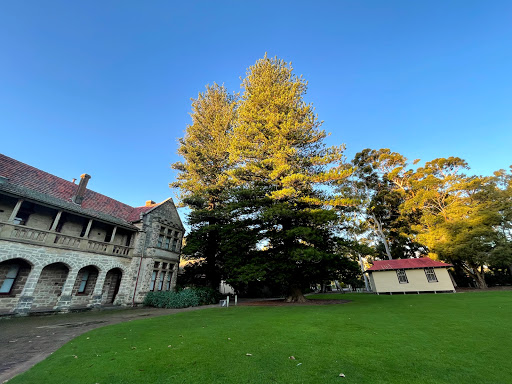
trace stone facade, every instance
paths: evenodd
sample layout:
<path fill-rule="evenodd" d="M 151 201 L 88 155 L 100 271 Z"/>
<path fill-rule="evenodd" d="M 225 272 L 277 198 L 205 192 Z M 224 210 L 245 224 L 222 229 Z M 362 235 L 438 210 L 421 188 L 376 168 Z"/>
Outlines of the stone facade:
<path fill-rule="evenodd" d="M 65 312 L 74 310 L 114 305 L 139 305 L 149 290 L 172 290 L 175 286 L 184 228 L 171 198 L 159 204 L 149 201 L 142 207 L 133 208 L 114 200 L 86 189 L 88 178 L 83 178 L 79 186 L 43 172 L 0 154 L 0 315 L 24 315 L 32 312 L 51 311 Z M 75 197 L 77 193 L 86 194 L 80 198 Z M 34 181 L 34 175 L 42 179 Z"/>

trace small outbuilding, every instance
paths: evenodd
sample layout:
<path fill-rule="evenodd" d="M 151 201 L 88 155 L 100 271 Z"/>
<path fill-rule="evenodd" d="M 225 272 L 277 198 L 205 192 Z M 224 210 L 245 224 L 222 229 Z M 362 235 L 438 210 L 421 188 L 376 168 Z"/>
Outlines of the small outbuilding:
<path fill-rule="evenodd" d="M 372 267 L 365 271 L 368 275 L 373 292 L 378 294 L 383 293 L 406 293 L 435 292 L 455 292 L 453 281 L 447 269 L 453 265 L 437 261 L 426 257 L 423 258 L 387 260 L 375 261 Z"/>

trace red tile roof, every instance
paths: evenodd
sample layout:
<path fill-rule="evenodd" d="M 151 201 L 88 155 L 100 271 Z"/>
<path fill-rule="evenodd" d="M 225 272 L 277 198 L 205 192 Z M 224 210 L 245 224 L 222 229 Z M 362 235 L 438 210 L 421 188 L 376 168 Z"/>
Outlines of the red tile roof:
<path fill-rule="evenodd" d="M 63 204 L 72 210 L 98 217 L 105 220 L 109 220 L 109 218 L 117 219 L 127 223 L 131 223 L 140 219 L 140 215 L 154 208 L 154 206 L 133 207 L 101 194 L 88 189 L 86 190 L 84 199 L 81 205 L 74 204 L 71 200 L 79 185 L 63 179 L 11 158 L 4 155 L 0 154 L 0 176 L 8 178 L 8 183 L 0 183 L 1 189 L 15 193 L 18 191 L 28 190 L 29 196 L 41 201 L 50 203 L 58 203 L 61 208 Z"/>
<path fill-rule="evenodd" d="M 386 270 L 409 269 L 417 269 L 429 267 L 452 267 L 453 265 L 433 260 L 427 257 L 422 257 L 424 258 L 408 259 L 382 260 L 378 260 L 374 262 L 373 266 L 366 271 L 381 271 Z"/>

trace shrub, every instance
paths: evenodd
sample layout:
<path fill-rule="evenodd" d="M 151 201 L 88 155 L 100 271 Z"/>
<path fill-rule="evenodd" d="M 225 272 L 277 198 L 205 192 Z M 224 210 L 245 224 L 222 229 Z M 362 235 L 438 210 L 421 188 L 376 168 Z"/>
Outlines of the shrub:
<path fill-rule="evenodd" d="M 144 300 L 144 305 L 160 308 L 184 308 L 194 306 L 212 304 L 217 303 L 220 299 L 221 294 L 210 288 L 190 288 L 188 289 L 184 289 L 177 292 L 171 291 L 148 292 Z"/>
<path fill-rule="evenodd" d="M 223 296 L 220 292 L 211 288 L 207 287 L 196 287 L 191 289 L 189 289 L 195 292 L 199 299 L 200 304 L 198 305 L 204 305 L 215 304 L 219 302 L 219 301 Z"/>

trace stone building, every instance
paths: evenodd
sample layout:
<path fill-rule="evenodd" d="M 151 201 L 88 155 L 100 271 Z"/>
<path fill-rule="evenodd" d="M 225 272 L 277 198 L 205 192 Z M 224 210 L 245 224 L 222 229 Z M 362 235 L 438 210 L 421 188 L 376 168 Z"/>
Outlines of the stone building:
<path fill-rule="evenodd" d="M 64 312 L 111 305 L 135 305 L 142 302 L 147 291 L 174 289 L 176 280 L 184 228 L 174 204 L 171 198 L 157 204 L 150 200 L 142 207 L 132 207 L 88 189 L 89 175 L 83 174 L 78 182 L 65 180 L 8 157 L 0 154 L 0 315 L 13 314 L 28 314 L 34 312 Z"/>

